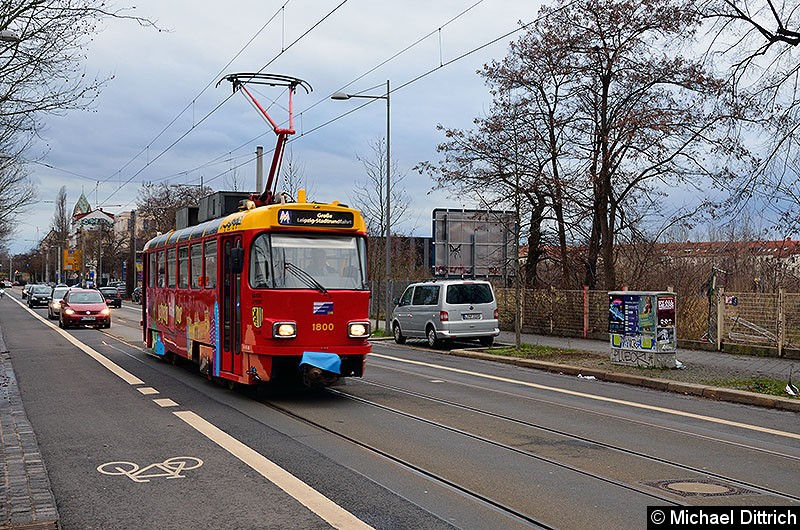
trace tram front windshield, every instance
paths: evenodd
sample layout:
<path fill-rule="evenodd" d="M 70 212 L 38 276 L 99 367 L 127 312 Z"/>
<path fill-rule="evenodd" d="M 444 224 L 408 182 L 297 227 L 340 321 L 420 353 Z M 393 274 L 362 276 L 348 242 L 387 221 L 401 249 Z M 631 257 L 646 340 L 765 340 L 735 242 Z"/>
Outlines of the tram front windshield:
<path fill-rule="evenodd" d="M 366 289 L 366 249 L 363 237 L 326 235 L 317 236 L 267 233 L 263 233 L 255 238 L 251 247 L 249 263 L 249 278 L 252 288 L 305 289 Z"/>

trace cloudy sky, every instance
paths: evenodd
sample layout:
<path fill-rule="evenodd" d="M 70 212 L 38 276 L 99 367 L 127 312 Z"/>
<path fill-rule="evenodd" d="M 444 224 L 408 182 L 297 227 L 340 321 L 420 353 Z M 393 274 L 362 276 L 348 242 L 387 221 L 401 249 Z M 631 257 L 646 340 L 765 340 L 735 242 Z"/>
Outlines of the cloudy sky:
<path fill-rule="evenodd" d="M 83 190 L 91 205 L 115 213 L 132 209 L 142 182 L 166 182 L 173 184 L 205 184 L 217 190 L 244 189 L 255 191 L 255 163 L 248 163 L 259 144 L 269 153 L 275 146 L 275 135 L 241 95 L 232 96 L 230 83 L 215 84 L 227 73 L 260 71 L 302 78 L 314 88 L 310 95 L 299 90 L 295 98 L 296 134 L 287 148 L 300 166 L 316 201 L 346 201 L 367 181 L 363 165 L 356 159 L 373 155 L 369 145 L 385 135 L 386 106 L 382 99 L 351 113 L 367 100 L 334 101 L 329 98 L 336 91 L 383 95 L 386 79 L 391 82 L 391 149 L 411 199 L 411 211 L 400 231 L 429 237 L 433 207 L 476 207 L 443 191 L 430 192 L 435 182 L 411 170 L 420 161 L 437 159 L 436 146 L 443 139 L 435 125 L 466 128 L 489 107 L 490 97 L 477 71 L 488 61 L 506 56 L 508 44 L 522 33 L 508 34 L 536 17 L 540 2 L 520 0 L 405 0 L 401 2 L 381 0 L 241 0 L 231 3 L 186 0 L 139 0 L 133 13 L 156 21 L 163 31 L 142 27 L 132 21 L 111 20 L 87 47 L 86 75 L 113 76 L 91 111 L 71 112 L 62 117 L 47 117 L 43 141 L 38 146 L 43 163 L 30 166 L 41 202 L 26 213 L 10 250 L 15 253 L 26 251 L 49 230 L 58 188 L 66 184 L 70 211 Z M 277 88 L 257 87 L 256 96 L 265 104 L 278 123 L 285 119 L 286 96 Z"/>

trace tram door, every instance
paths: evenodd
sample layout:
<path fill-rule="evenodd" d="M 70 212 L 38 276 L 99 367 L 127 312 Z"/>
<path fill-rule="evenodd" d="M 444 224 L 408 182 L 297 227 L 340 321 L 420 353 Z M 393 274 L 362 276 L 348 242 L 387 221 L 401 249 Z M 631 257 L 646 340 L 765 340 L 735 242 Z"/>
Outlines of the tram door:
<path fill-rule="evenodd" d="M 220 371 L 242 375 L 241 332 L 241 292 L 240 288 L 241 262 L 237 269 L 237 257 L 241 261 L 242 251 L 242 243 L 241 236 L 223 238 L 222 243 L 222 302 L 221 306 L 222 334 L 222 352 L 220 366 Z"/>

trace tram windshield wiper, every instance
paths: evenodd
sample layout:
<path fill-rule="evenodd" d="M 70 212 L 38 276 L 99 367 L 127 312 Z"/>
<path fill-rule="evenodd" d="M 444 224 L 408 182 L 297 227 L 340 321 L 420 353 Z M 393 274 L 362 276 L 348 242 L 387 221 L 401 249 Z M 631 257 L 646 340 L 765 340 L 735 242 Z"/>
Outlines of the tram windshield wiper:
<path fill-rule="evenodd" d="M 299 279 L 308 286 L 316 289 L 323 293 L 328 293 L 327 289 L 310 274 L 301 268 L 287 261 L 284 264 L 284 269 L 291 272 Z"/>

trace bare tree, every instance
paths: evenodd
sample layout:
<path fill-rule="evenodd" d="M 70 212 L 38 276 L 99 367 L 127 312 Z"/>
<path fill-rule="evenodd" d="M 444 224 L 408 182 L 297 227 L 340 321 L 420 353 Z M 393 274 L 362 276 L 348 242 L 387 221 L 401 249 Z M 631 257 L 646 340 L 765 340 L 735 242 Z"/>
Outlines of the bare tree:
<path fill-rule="evenodd" d="M 309 181 L 305 174 L 305 166 L 303 162 L 296 158 L 293 149 L 290 147 L 287 151 L 281 169 L 283 187 L 282 191 L 286 192 L 291 198 L 296 199 L 300 189 L 304 189 L 308 196 L 313 195 L 316 190 L 314 186 Z"/>
<path fill-rule="evenodd" d="M 225 178 L 225 182 L 229 184 L 227 188 L 232 191 L 240 191 L 243 184 L 242 180 L 240 177 L 236 168 L 233 168 Z"/>
<path fill-rule="evenodd" d="M 738 145 L 727 128 L 734 116 L 724 82 L 682 53 L 685 40 L 691 37 L 700 19 L 685 0 L 561 0 L 552 7 L 543 7 L 541 20 L 530 28 L 527 35 L 513 44 L 506 60 L 485 67 L 486 78 L 495 89 L 492 119 L 476 121 L 478 131 L 469 135 L 446 129 L 449 144 L 442 146 L 452 156 L 441 174 L 466 183 L 484 182 L 482 190 L 493 184 L 514 186 L 505 171 L 524 175 L 515 194 L 522 194 L 530 217 L 529 241 L 535 262 L 545 220 L 554 219 L 561 248 L 571 232 L 573 243 L 584 245 L 584 285 L 616 288 L 615 245 L 620 234 L 631 231 L 648 215 L 658 214 L 663 195 L 671 188 L 719 178 L 726 173 L 718 168 Z"/>
<path fill-rule="evenodd" d="M 516 218 L 515 227 L 509 227 L 510 231 L 518 230 L 526 235 L 530 252 L 525 264 L 525 281 L 531 288 L 537 284 L 537 271 L 544 244 L 545 213 L 548 207 L 547 190 L 543 177 L 543 162 L 533 154 L 538 144 L 535 135 L 522 116 L 527 110 L 526 104 L 519 99 L 512 98 L 508 92 L 495 92 L 495 101 L 488 116 L 474 120 L 475 130 L 464 131 L 437 126 L 445 134 L 447 141 L 436 148 L 446 156 L 436 166 L 427 161 L 419 164 L 416 169 L 430 173 L 436 178 L 439 187 L 447 189 L 454 195 L 470 197 L 487 209 L 504 210 L 513 209 Z M 516 241 L 518 247 L 520 242 L 517 236 Z"/>
<path fill-rule="evenodd" d="M 709 52 L 716 62 L 727 61 L 733 89 L 742 109 L 748 111 L 748 134 L 756 140 L 752 142 L 756 152 L 749 161 L 749 169 L 727 185 L 731 196 L 724 208 L 737 213 L 752 206 L 762 211 L 764 218 L 770 221 L 770 231 L 777 231 L 781 237 L 800 231 L 800 186 L 797 176 L 800 165 L 800 100 L 796 97 L 798 77 L 800 73 L 800 11 L 795 0 L 706 0 L 698 3 L 698 10 L 706 18 L 716 22 L 712 28 L 713 44 Z"/>
<path fill-rule="evenodd" d="M 362 187 L 356 186 L 350 201 L 364 216 L 369 234 L 375 236 L 387 234 L 387 227 L 396 227 L 406 218 L 410 199 L 403 184 L 405 173 L 399 173 L 396 159 L 391 161 L 390 190 L 390 219 L 387 218 L 386 205 L 387 159 L 385 138 L 369 143 L 372 152 L 370 156 L 356 156 L 365 169 L 366 177 Z"/>
<path fill-rule="evenodd" d="M 395 235 L 399 224 L 407 214 L 409 202 L 403 183 L 406 174 L 398 172 L 398 163 L 394 160 L 389 161 L 391 173 L 387 176 L 387 154 L 385 137 L 370 143 L 372 153 L 369 157 L 357 156 L 364 168 L 366 176 L 362 186 L 356 185 L 348 201 L 361 212 L 366 224 L 368 233 L 373 239 L 368 248 L 368 276 L 379 283 L 388 282 L 386 271 L 386 248 L 387 235 Z M 392 251 L 390 256 L 392 271 L 405 270 L 406 266 L 398 267 L 399 262 L 393 261 L 398 254 Z M 382 299 L 382 289 L 377 289 L 376 307 L 381 308 L 387 306 L 387 301 Z M 386 210 L 387 178 L 389 179 L 390 212 Z M 392 250 L 397 249 L 397 245 L 392 245 Z M 408 253 L 404 256 L 408 258 Z"/>
<path fill-rule="evenodd" d="M 130 8 L 115 8 L 110 3 L 90 0 L 6 0 L 0 6 L 0 29 L 10 35 L 0 43 L 0 120 L 6 126 L 6 120 L 18 120 L 13 124 L 18 132 L 36 132 L 38 128 L 37 118 L 43 113 L 60 114 L 69 109 L 88 108 L 108 79 L 86 77 L 81 65 L 86 55 L 86 49 L 92 35 L 98 31 L 100 22 L 110 18 L 131 19 L 142 25 L 153 26 L 152 22 L 144 18 L 132 16 Z"/>
<path fill-rule="evenodd" d="M 89 108 L 108 78 L 86 76 L 81 64 L 86 57 L 86 50 L 92 35 L 98 31 L 101 22 L 111 18 L 132 20 L 144 26 L 155 26 L 150 20 L 131 15 L 131 8 L 115 8 L 109 2 L 89 0 L 4 0 L 0 5 L 0 30 L 5 36 L 0 42 L 0 242 L 8 238 L 12 230 L 3 220 L 16 216 L 35 199 L 35 189 L 24 168 L 24 154 L 41 130 L 41 120 L 44 115 L 51 114 L 59 115 L 68 110 Z"/>
<path fill-rule="evenodd" d="M 754 46 L 744 54 L 742 65 L 750 64 L 758 55 L 764 55 L 771 47 L 788 46 L 797 46 L 800 42 L 800 20 L 796 3 L 790 0 L 706 0 L 698 2 L 700 12 L 704 17 L 718 20 L 722 25 L 717 28 L 719 37 L 725 30 L 744 31 L 746 40 Z"/>
<path fill-rule="evenodd" d="M 66 186 L 62 186 L 57 195 L 55 202 L 55 210 L 53 218 L 51 222 L 51 229 L 55 234 L 55 238 L 60 244 L 64 244 L 69 236 L 70 226 L 70 217 L 67 206 L 67 195 Z"/>
<path fill-rule="evenodd" d="M 201 198 L 212 193 L 212 189 L 207 187 L 187 186 L 172 187 L 162 182 L 157 184 L 148 182 L 143 184 L 139 191 L 137 199 L 137 216 L 148 221 L 149 228 L 153 231 L 166 232 L 175 228 L 177 210 L 185 206 L 196 206 Z"/>
<path fill-rule="evenodd" d="M 6 243 L 13 233 L 17 225 L 17 219 L 20 213 L 26 209 L 36 198 L 36 187 L 29 178 L 27 171 L 14 157 L 6 157 L 2 151 L 2 147 L 0 143 L 0 243 Z"/>

